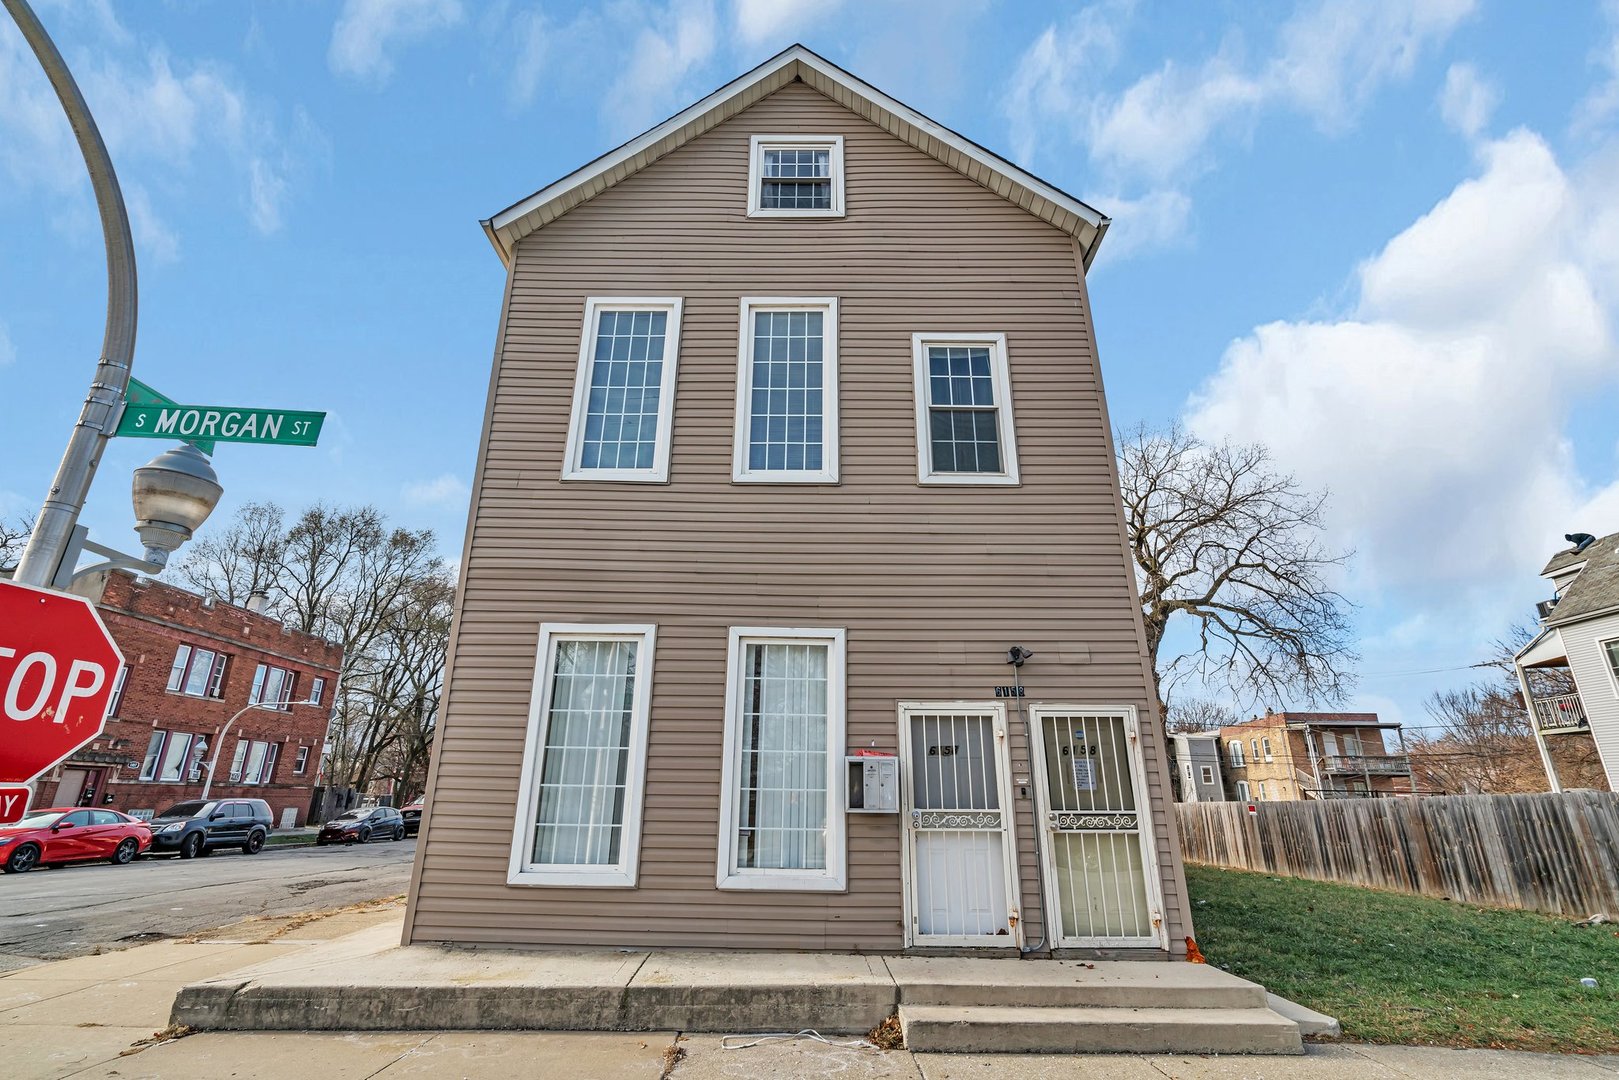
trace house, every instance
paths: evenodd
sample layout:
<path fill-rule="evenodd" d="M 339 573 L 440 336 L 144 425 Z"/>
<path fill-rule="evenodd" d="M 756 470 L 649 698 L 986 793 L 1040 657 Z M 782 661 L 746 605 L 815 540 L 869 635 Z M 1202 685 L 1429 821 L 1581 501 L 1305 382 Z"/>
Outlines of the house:
<path fill-rule="evenodd" d="M 642 135 L 495 215 L 484 227 L 507 272 L 463 559 L 445 697 L 404 930 L 404 942 L 573 947 L 1084 953 L 1155 959 L 1182 955 L 1190 929 L 1165 753 L 1130 566 L 1085 277 L 1108 222 L 1095 210 L 796 45 Z"/>
<path fill-rule="evenodd" d="M 1168 745 L 1175 800 L 1179 802 L 1223 801 L 1227 798 L 1222 776 L 1220 735 L 1216 732 L 1179 732 L 1168 735 Z"/>
<path fill-rule="evenodd" d="M 1356 797 L 1383 797 L 1414 794 L 1410 757 L 1405 753 L 1401 723 L 1381 721 L 1375 713 L 1268 712 L 1245 723 L 1221 727 L 1219 734 L 1226 758 L 1227 794 L 1240 802 L 1280 801 Z M 1400 752 L 1392 753 L 1384 737 L 1391 730 L 1399 741 Z"/>
<path fill-rule="evenodd" d="M 1554 555 L 1540 574 L 1551 583 L 1554 597 L 1538 605 L 1540 630 L 1515 657 L 1515 669 L 1545 770 L 1553 792 L 1569 787 L 1593 787 L 1619 791 L 1619 532 L 1598 539 L 1588 534 L 1569 534 L 1570 547 Z"/>
<path fill-rule="evenodd" d="M 219 602 L 164 583 L 116 570 L 92 577 L 80 590 L 92 600 L 126 662 L 117 679 L 104 732 L 37 783 L 32 806 L 105 805 L 145 819 L 180 801 L 201 797 L 210 762 L 218 759 L 209 791 L 212 798 L 253 797 L 268 801 L 279 828 L 303 823 L 309 811 L 343 650 L 319 637 L 295 631 L 262 612 Z"/>

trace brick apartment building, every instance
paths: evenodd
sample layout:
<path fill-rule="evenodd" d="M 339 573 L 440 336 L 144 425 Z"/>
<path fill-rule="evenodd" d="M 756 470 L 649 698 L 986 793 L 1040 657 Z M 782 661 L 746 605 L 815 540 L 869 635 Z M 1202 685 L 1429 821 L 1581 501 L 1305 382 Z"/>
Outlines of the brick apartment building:
<path fill-rule="evenodd" d="M 224 738 L 209 797 L 257 797 L 269 802 L 278 828 L 305 822 L 318 773 L 343 650 L 318 637 L 289 630 L 277 620 L 246 608 L 217 602 L 170 585 L 114 570 L 88 594 L 125 657 L 104 734 L 38 782 L 32 805 L 105 805 L 139 816 L 148 816 L 174 803 L 199 796 L 223 728 L 235 713 L 252 703 L 269 706 L 245 712 Z"/>
<path fill-rule="evenodd" d="M 1375 713 L 1267 712 L 1264 716 L 1219 729 L 1219 744 L 1224 752 L 1224 773 L 1228 798 L 1247 802 L 1412 795 L 1411 760 L 1403 751 L 1403 735 L 1400 723 L 1381 721 Z M 1392 731 L 1400 747 L 1392 751 L 1385 741 L 1385 731 Z"/>

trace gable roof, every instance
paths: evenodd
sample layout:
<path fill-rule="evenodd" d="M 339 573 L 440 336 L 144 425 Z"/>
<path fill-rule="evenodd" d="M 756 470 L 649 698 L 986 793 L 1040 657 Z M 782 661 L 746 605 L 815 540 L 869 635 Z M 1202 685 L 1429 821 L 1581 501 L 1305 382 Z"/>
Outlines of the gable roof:
<path fill-rule="evenodd" d="M 1619 532 L 1600 538 L 1576 554 L 1571 549 L 1557 554 L 1542 573 L 1545 577 L 1559 570 L 1571 569 L 1576 565 L 1582 566 L 1574 580 L 1565 587 L 1545 623 L 1547 627 L 1559 626 L 1588 617 L 1609 612 L 1619 607 Z"/>
<path fill-rule="evenodd" d="M 1077 239 L 1087 270 L 1111 221 L 1094 208 L 892 98 L 797 43 L 665 121 L 482 222 L 485 231 L 505 264 L 519 240 L 720 124 L 797 79 L 897 137 Z"/>

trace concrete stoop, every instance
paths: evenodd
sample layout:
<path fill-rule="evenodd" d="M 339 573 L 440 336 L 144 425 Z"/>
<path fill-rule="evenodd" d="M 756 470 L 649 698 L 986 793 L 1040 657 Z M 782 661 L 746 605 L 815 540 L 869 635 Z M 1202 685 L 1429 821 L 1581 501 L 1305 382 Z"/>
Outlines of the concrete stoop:
<path fill-rule="evenodd" d="M 384 925 L 267 963 L 185 987 L 175 999 L 170 1020 L 199 1030 L 408 1031 L 489 1030 L 668 1031 L 738 1033 L 816 1030 L 826 1034 L 865 1034 L 897 1010 L 910 1049 L 927 1052 L 1302 1053 L 1299 1025 L 1268 1008 L 1263 988 L 1216 969 L 1183 963 L 1038 961 L 771 953 L 530 952 L 398 945 L 398 926 Z"/>

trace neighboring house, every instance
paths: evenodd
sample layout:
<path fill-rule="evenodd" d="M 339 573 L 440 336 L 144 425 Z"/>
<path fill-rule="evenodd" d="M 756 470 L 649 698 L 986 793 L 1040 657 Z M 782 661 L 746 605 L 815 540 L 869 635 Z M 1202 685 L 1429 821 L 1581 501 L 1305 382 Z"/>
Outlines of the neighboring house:
<path fill-rule="evenodd" d="M 1548 779 L 1554 792 L 1569 787 L 1603 787 L 1619 791 L 1619 532 L 1598 539 L 1586 534 L 1569 534 L 1571 547 L 1554 555 L 1540 574 L 1551 581 L 1555 596 L 1537 606 L 1542 629 L 1515 657 L 1517 673 Z"/>
<path fill-rule="evenodd" d="M 1223 777 L 1220 737 L 1218 732 L 1174 733 L 1169 736 L 1170 768 L 1176 801 L 1183 802 L 1223 801 L 1227 799 Z"/>
<path fill-rule="evenodd" d="M 1380 721 L 1375 713 L 1267 712 L 1265 716 L 1221 728 L 1219 735 L 1225 759 L 1228 797 L 1243 802 L 1278 801 L 1356 797 L 1383 797 L 1413 794 L 1410 757 L 1403 752 L 1403 734 L 1400 723 Z M 1390 752 L 1383 732 L 1393 731 L 1402 751 Z"/>
<path fill-rule="evenodd" d="M 1084 275 L 1108 222 L 1098 212 L 795 46 L 684 111 L 484 223 L 508 273 L 469 521 L 443 716 L 429 780 L 429 819 L 410 888 L 404 940 L 511 945 L 897 951 L 909 948 L 1090 950 L 1150 959 L 1182 955 L 1191 928 L 1139 606 L 1131 574 Z M 1013 645 L 1034 653 L 1020 669 L 1008 665 Z"/>
<path fill-rule="evenodd" d="M 308 812 L 342 654 L 341 648 L 314 636 L 292 631 L 265 614 L 218 602 L 160 582 L 116 570 L 95 578 L 81 591 L 91 599 L 124 657 L 104 734 L 38 782 L 31 805 L 106 805 L 143 818 L 199 794 L 226 723 L 250 703 L 268 706 L 247 710 L 225 735 L 209 796 L 217 798 L 252 797 L 268 800 L 279 828 L 302 822 Z"/>

